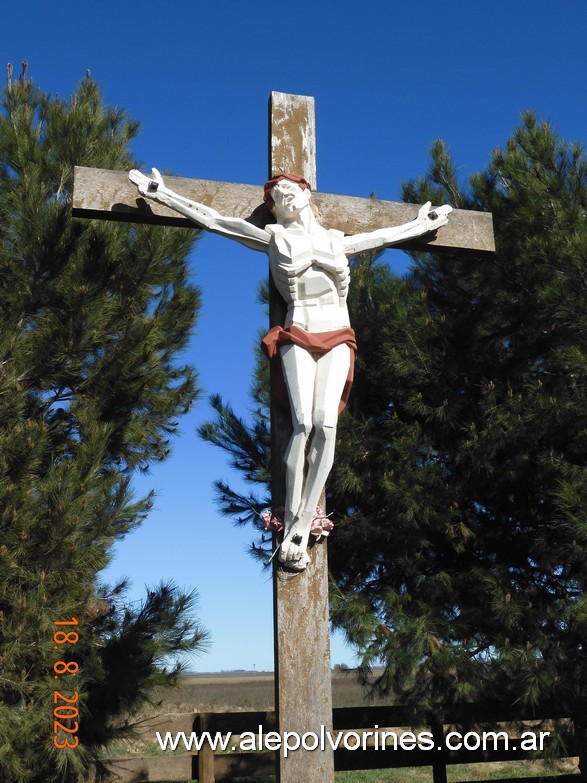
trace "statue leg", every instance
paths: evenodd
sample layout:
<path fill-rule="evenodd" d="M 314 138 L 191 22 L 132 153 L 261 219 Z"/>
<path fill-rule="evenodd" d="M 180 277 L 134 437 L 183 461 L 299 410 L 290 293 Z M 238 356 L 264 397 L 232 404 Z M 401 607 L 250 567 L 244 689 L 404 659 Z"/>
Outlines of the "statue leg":
<path fill-rule="evenodd" d="M 350 357 L 350 348 L 345 345 L 340 345 L 317 359 L 313 400 L 312 421 L 314 430 L 305 467 L 306 473 L 301 500 L 295 516 L 286 531 L 280 553 L 280 560 L 289 566 L 303 570 L 308 563 L 307 549 L 311 527 L 319 500 L 334 459 L 338 407 L 348 372 Z"/>
<path fill-rule="evenodd" d="M 305 476 L 306 448 L 312 429 L 312 412 L 314 401 L 315 376 L 317 365 L 315 358 L 307 351 L 299 346 L 289 345 L 281 349 L 280 353 L 290 402 L 293 430 L 285 455 L 286 471 L 286 489 L 284 523 L 285 529 L 284 536 L 289 540 L 293 522 L 299 510 L 304 492 Z M 296 561 L 306 555 L 300 550 L 297 554 Z"/>

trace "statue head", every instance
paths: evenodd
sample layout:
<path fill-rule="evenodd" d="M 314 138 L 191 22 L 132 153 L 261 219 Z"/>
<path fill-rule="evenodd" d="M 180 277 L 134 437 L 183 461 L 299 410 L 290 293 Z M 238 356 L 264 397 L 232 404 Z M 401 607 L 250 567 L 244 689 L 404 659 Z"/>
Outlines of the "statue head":
<path fill-rule="evenodd" d="M 279 181 L 286 180 L 295 183 L 300 189 L 311 191 L 311 186 L 302 176 L 291 173 L 281 173 L 276 175 L 271 179 L 267 181 L 264 187 L 264 202 L 268 209 L 272 210 L 274 206 L 274 201 L 272 193 L 274 187 Z"/>

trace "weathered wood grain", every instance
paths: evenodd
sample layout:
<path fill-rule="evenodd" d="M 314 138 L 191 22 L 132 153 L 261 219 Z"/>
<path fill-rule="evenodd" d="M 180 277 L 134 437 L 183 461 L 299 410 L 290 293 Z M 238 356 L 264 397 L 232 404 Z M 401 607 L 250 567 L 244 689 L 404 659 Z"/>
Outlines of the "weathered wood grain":
<path fill-rule="evenodd" d="M 281 172 L 295 173 L 304 177 L 310 184 L 313 191 L 317 189 L 315 102 L 313 97 L 272 92 L 270 99 L 270 109 L 269 116 L 270 128 L 269 132 L 270 146 L 269 178 Z"/>
<path fill-rule="evenodd" d="M 76 166 L 72 209 L 74 216 L 193 228 L 193 223 L 157 202 L 139 197 L 135 186 L 128 180 L 128 173 Z M 316 192 L 312 196 L 322 215 L 322 223 L 328 228 L 336 228 L 349 235 L 406 222 L 416 217 L 417 205 Z M 212 206 L 222 214 L 246 218 L 257 212 L 255 223 L 260 223 L 259 215 L 272 220 L 270 213 L 263 209 L 263 186 L 239 184 L 175 177 L 165 177 L 166 184 L 178 193 L 208 206 Z M 490 252 L 495 250 L 492 217 L 490 213 L 461 210 L 452 210 L 448 225 L 439 230 L 436 235 L 397 246 L 415 249 L 439 249 L 448 250 L 471 249 Z M 273 164 L 271 171 L 280 170 Z M 305 177 L 310 177 L 304 167 Z"/>
<path fill-rule="evenodd" d="M 274 562 L 274 623 L 276 708 L 279 732 L 296 732 L 300 736 L 309 731 L 320 734 L 321 725 L 330 730 L 332 723 L 332 695 L 330 665 L 330 637 L 327 552 L 326 544 L 323 540 L 313 546 L 310 553 L 311 561 L 304 572 L 297 574 L 283 570 L 275 557 Z M 271 151 L 270 172 L 291 171 L 291 161 L 295 162 L 306 179 L 312 183 L 316 181 L 313 107 L 304 102 L 301 108 L 295 96 L 272 93 L 271 106 Z M 279 755 L 279 783 L 300 783 L 304 781 L 334 783 L 334 757 L 332 749 L 309 751 L 301 749 L 286 756 Z M 273 508 L 284 505 L 285 489 L 285 468 L 283 458 L 292 430 L 290 409 L 278 405 L 278 395 L 272 393 L 271 419 L 272 441 L 272 490 Z M 278 292 L 272 286 L 270 298 L 270 326 L 284 323 L 286 306 Z M 273 362 L 271 383 L 274 391 L 282 368 L 280 362 Z M 279 143 L 282 137 L 287 138 L 287 144 Z"/>
<path fill-rule="evenodd" d="M 183 227 L 194 227 L 193 223 L 176 212 L 153 200 L 146 200 L 138 194 L 136 186 L 129 181 L 128 172 L 76 166 L 74 172 L 74 186 L 72 212 L 74 216 L 120 221 L 136 222 Z M 208 206 L 212 206 L 223 214 L 240 217 L 248 217 L 263 201 L 263 186 L 256 186 L 165 176 L 165 183 L 178 193 Z"/>

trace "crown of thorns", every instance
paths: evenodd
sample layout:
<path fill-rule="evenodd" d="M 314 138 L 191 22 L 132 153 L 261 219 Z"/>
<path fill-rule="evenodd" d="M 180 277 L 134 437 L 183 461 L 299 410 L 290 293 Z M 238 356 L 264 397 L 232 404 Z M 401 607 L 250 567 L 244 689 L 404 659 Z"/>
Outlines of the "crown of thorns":
<path fill-rule="evenodd" d="M 306 179 L 299 175 L 291 173 L 281 173 L 267 181 L 264 187 L 264 201 L 268 209 L 272 209 L 274 205 L 274 201 L 271 194 L 272 188 L 281 180 L 286 179 L 299 185 L 303 189 L 307 189 L 311 191 L 312 189 Z"/>

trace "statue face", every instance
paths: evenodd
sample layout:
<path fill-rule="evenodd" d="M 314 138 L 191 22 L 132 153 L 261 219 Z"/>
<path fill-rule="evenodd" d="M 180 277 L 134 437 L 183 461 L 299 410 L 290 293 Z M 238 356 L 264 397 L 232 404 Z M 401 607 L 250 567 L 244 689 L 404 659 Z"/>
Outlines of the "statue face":
<path fill-rule="evenodd" d="M 282 179 L 272 188 L 271 193 L 274 203 L 273 211 L 277 217 L 284 216 L 292 216 L 298 213 L 310 203 L 311 195 L 311 191 L 306 188 L 301 188 L 298 184 L 288 180 Z"/>

